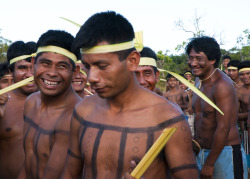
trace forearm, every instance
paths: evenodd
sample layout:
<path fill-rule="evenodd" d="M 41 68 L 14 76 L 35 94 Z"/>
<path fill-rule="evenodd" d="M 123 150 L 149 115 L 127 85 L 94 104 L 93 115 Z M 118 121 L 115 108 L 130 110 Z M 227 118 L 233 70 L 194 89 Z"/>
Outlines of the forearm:
<path fill-rule="evenodd" d="M 220 128 L 218 127 L 215 132 L 213 139 L 211 150 L 205 162 L 206 166 L 207 165 L 213 166 L 226 144 L 227 139 L 229 134 L 230 128 L 228 127 L 222 127 Z"/>
<path fill-rule="evenodd" d="M 247 121 L 248 117 L 248 112 L 240 112 L 242 113 L 238 113 L 238 120 L 241 121 Z"/>
<path fill-rule="evenodd" d="M 26 175 L 25 167 L 25 163 L 24 162 L 23 166 L 22 166 L 20 171 L 17 177 L 17 179 L 26 179 L 27 178 Z"/>

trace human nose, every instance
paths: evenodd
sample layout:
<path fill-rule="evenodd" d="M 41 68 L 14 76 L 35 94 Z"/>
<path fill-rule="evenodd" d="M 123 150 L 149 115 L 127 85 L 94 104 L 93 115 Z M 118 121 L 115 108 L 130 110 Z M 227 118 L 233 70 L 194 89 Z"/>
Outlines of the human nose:
<path fill-rule="evenodd" d="M 146 83 L 145 77 L 141 74 L 137 76 L 138 81 L 140 84 L 141 85 L 147 84 Z"/>
<path fill-rule="evenodd" d="M 96 83 L 100 81 L 100 76 L 98 75 L 98 71 L 96 69 L 92 68 L 90 70 L 89 68 L 88 75 L 87 73 L 89 83 L 92 83 L 90 84 Z"/>

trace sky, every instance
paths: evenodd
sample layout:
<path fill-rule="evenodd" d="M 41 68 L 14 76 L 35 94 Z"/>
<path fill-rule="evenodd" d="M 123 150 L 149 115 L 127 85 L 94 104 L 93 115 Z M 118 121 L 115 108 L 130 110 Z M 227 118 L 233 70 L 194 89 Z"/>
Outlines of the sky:
<path fill-rule="evenodd" d="M 71 20 L 81 25 L 91 16 L 96 13 L 111 10 L 123 15 L 133 26 L 135 31 L 143 31 L 143 45 L 152 48 L 155 52 L 162 51 L 165 53 L 167 49 L 171 55 L 180 53 L 175 50 L 176 46 L 192 37 L 192 34 L 180 30 L 175 24 L 179 19 L 183 21 L 186 29 L 194 31 L 193 20 L 196 14 L 201 17 L 200 28 L 206 32 L 206 35 L 213 36 L 220 43 L 221 41 L 225 44 L 220 47 L 227 50 L 236 45 L 237 37 L 242 34 L 245 29 L 250 29 L 250 0 L 159 0 L 123 0 L 88 0 L 41 0 L 1 0 L 0 21 L 0 36 L 10 40 L 13 42 L 19 40 L 26 42 L 31 41 L 37 41 L 42 34 L 50 29 L 64 30 L 75 36 L 80 28 L 60 18 L 63 17 Z"/>

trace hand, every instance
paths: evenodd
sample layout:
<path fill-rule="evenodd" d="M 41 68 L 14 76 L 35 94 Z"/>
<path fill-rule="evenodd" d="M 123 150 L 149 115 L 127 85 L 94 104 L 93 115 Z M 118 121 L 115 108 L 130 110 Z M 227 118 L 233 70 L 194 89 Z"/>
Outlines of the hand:
<path fill-rule="evenodd" d="M 0 117 L 1 119 L 4 115 L 6 107 L 6 104 L 10 98 L 11 97 L 7 94 L 2 94 L 4 95 L 0 95 Z"/>
<path fill-rule="evenodd" d="M 204 164 L 201 170 L 200 177 L 200 179 L 213 179 L 214 166 Z"/>
<path fill-rule="evenodd" d="M 131 162 L 130 160 L 130 171 L 125 173 L 125 175 L 121 178 L 124 179 L 137 179 L 129 174 L 135 169 L 135 168 L 137 164 L 136 163 L 133 159 Z M 144 179 L 142 176 L 140 179 Z"/>

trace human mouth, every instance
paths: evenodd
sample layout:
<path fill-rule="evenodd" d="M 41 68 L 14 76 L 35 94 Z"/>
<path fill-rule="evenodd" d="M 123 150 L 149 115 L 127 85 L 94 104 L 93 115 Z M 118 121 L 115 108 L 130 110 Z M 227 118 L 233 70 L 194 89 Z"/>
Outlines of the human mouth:
<path fill-rule="evenodd" d="M 61 82 L 47 80 L 45 79 L 43 79 L 43 81 L 46 86 L 50 86 L 53 87 L 59 84 Z"/>

